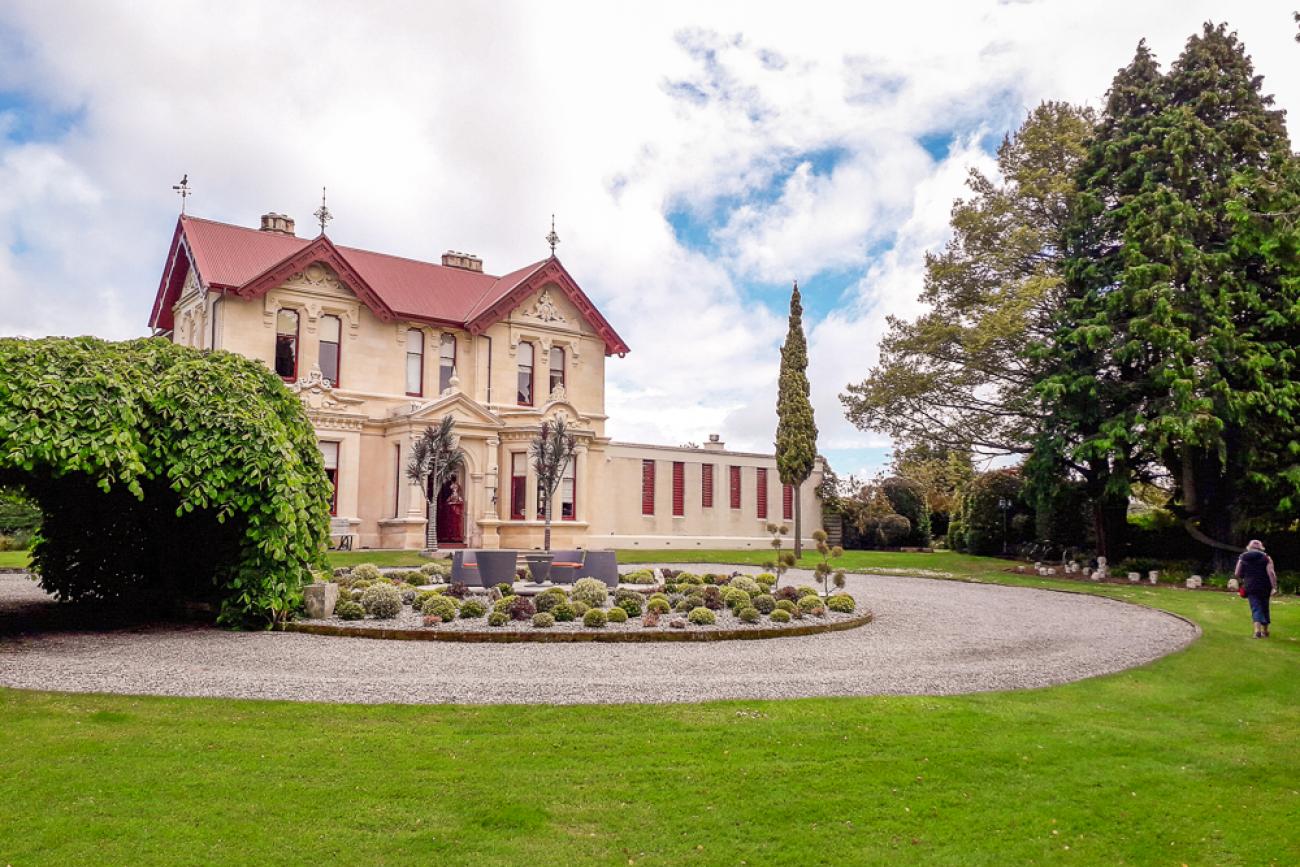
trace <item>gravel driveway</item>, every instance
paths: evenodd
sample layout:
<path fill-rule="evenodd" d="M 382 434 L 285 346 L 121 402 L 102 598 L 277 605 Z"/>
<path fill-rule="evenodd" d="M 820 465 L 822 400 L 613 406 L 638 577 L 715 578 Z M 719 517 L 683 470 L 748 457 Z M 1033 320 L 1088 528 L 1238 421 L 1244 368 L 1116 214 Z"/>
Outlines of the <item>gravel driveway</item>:
<path fill-rule="evenodd" d="M 1075 594 L 909 577 L 849 575 L 848 590 L 877 620 L 862 628 L 818 636 L 702 643 L 480 644 L 396 641 L 273 633 L 238 633 L 204 627 L 160 626 L 93 632 L 64 621 L 55 605 L 24 575 L 0 575 L 0 685 L 41 690 L 368 703 L 655 703 L 734 699 L 778 699 L 819 696 L 940 695 L 1049 686 L 1137 666 L 1189 645 L 1200 629 L 1177 617 L 1127 603 Z M 794 571 L 785 581 L 810 584 L 810 573 Z"/>

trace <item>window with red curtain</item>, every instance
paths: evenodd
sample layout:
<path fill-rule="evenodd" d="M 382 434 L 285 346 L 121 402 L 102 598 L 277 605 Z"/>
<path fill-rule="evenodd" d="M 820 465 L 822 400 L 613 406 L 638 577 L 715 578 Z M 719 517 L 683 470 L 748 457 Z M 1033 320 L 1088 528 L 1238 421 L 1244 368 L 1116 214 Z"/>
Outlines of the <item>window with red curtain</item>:
<path fill-rule="evenodd" d="M 714 464 L 703 464 L 701 468 L 701 504 L 703 508 L 711 508 L 713 505 L 714 493 Z"/>
<path fill-rule="evenodd" d="M 740 509 L 742 505 L 741 498 L 741 468 L 738 466 L 729 466 L 730 484 L 730 507 L 733 509 Z"/>
<path fill-rule="evenodd" d="M 673 462 L 672 469 L 672 514 L 677 517 L 684 516 L 684 462 Z"/>
<path fill-rule="evenodd" d="M 791 485 L 783 485 L 782 498 L 783 502 L 782 506 L 783 516 L 784 520 L 793 520 L 794 487 Z"/>
<path fill-rule="evenodd" d="M 642 509 L 643 515 L 653 515 L 655 511 L 655 462 L 651 460 L 643 460 L 642 487 Z"/>
<path fill-rule="evenodd" d="M 511 456 L 510 511 L 510 517 L 514 520 L 524 520 L 524 515 L 526 492 L 526 467 L 527 455 L 522 452 L 513 452 Z"/>
<path fill-rule="evenodd" d="M 756 469 L 756 510 L 757 518 L 766 519 L 768 515 L 767 469 L 761 467 Z"/>

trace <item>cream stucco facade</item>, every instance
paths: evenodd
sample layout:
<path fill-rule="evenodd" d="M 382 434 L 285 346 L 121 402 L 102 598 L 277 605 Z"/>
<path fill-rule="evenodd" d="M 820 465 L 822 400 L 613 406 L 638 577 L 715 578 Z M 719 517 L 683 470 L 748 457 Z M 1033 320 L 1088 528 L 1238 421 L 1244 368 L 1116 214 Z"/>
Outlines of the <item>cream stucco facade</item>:
<path fill-rule="evenodd" d="M 300 396 L 323 447 L 335 463 L 336 517 L 349 526 L 358 548 L 422 548 L 425 540 L 426 499 L 404 474 L 412 443 L 425 427 L 451 414 L 465 458 L 465 479 L 458 479 L 463 527 L 441 528 L 439 535 L 471 547 L 527 549 L 541 547 L 543 522 L 537 511 L 536 477 L 525 455 L 542 422 L 564 415 L 577 439 L 577 456 L 552 524 L 552 547 L 767 548 L 767 522 L 784 523 L 789 506 L 771 455 L 728 452 L 716 441 L 698 449 L 611 442 L 606 436 L 605 377 L 608 344 L 565 288 L 567 274 L 554 258 L 539 268 L 527 293 L 496 321 L 473 332 L 465 327 L 377 315 L 328 261 L 312 261 L 255 298 L 204 284 L 201 270 L 191 267 L 171 308 L 172 329 L 158 329 L 183 345 L 236 352 L 277 369 L 277 337 L 296 314 L 295 363 L 286 382 Z M 802 490 L 804 538 L 820 525 L 820 508 L 814 490 L 821 477 L 821 464 Z M 521 365 L 532 353 L 532 404 L 519 401 Z M 424 348 L 417 360 L 409 355 L 412 344 Z M 714 482 L 711 497 L 704 492 L 708 473 Z M 322 372 L 337 368 L 336 383 Z M 739 484 L 739 500 L 733 501 L 733 483 Z"/>

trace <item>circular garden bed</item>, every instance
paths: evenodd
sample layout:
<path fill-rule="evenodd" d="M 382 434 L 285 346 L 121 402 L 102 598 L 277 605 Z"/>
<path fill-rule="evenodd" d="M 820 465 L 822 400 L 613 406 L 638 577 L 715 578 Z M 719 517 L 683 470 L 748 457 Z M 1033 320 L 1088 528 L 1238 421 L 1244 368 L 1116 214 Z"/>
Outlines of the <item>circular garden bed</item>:
<path fill-rule="evenodd" d="M 382 574 L 366 564 L 336 577 L 341 589 L 332 617 L 295 620 L 284 625 L 285 631 L 386 639 L 478 642 L 531 642 L 708 641 L 796 636 L 851 629 L 868 623 L 873 617 L 844 592 L 827 595 L 810 586 L 777 586 L 776 575 L 702 575 L 666 569 L 656 573 L 640 570 L 625 574 L 619 587 L 612 589 L 593 579 L 581 579 L 572 586 L 541 587 L 503 584 L 487 590 L 451 585 L 427 586 L 424 582 L 443 578 L 441 567 L 430 564 L 420 572 Z"/>

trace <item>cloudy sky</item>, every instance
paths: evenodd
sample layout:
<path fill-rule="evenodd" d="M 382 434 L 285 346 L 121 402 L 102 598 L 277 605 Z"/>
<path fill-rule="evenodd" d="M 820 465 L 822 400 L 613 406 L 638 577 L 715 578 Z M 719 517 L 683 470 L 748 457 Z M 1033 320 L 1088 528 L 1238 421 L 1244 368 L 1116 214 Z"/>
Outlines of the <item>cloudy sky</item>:
<path fill-rule="evenodd" d="M 251 226 L 269 209 L 287 213 L 309 228 L 322 184 L 328 186 L 334 241 L 434 261 L 445 248 L 475 251 L 495 274 L 543 257 L 550 214 L 555 211 L 563 261 L 631 345 L 633 353 L 608 365 L 610 429 L 617 438 L 676 444 L 718 432 L 734 448 L 771 449 L 775 380 L 791 279 L 804 287 L 820 447 L 840 472 L 869 471 L 885 462 L 889 441 L 846 424 L 836 395 L 872 365 L 886 315 L 915 315 L 924 252 L 945 242 L 947 214 L 971 167 L 990 170 L 992 148 L 1041 99 L 1099 104 L 1111 77 L 1143 36 L 1166 64 L 1204 19 L 1225 20 L 1239 32 L 1281 106 L 1300 111 L 1300 55 L 1289 5 L 1278 0 L 839 3 L 522 3 L 74 2 L 9 0 L 0 6 L 0 334 L 94 334 L 117 339 L 143 334 L 179 205 L 170 186 L 188 172 L 194 188 L 190 213 Z"/>

